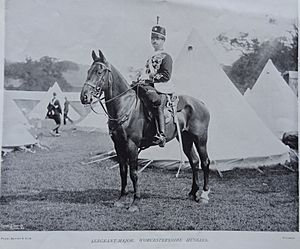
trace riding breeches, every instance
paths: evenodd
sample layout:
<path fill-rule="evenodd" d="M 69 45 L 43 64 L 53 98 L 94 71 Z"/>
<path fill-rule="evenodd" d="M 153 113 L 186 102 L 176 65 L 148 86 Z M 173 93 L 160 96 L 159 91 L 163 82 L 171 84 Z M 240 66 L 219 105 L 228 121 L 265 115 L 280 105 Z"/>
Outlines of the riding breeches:
<path fill-rule="evenodd" d="M 163 134 L 165 133 L 165 127 L 164 112 L 164 108 L 167 102 L 167 97 L 166 95 L 162 93 L 158 93 L 156 89 L 153 86 L 149 85 L 140 85 L 136 90 L 139 96 L 143 99 L 147 101 L 148 105 L 152 108 L 152 112 L 154 116 L 157 121 L 157 125 L 158 133 Z"/>
<path fill-rule="evenodd" d="M 138 94 L 149 103 L 152 108 L 157 110 L 161 104 L 161 97 L 160 95 L 155 88 L 149 85 L 143 85 L 138 87 Z"/>

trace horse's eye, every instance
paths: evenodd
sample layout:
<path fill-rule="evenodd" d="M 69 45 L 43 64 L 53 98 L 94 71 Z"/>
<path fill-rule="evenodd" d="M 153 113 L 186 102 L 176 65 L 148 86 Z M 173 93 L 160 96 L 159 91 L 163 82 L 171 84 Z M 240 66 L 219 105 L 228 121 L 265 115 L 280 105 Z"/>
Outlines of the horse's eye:
<path fill-rule="evenodd" d="M 97 71 L 97 73 L 100 77 L 101 74 L 101 70 Z"/>

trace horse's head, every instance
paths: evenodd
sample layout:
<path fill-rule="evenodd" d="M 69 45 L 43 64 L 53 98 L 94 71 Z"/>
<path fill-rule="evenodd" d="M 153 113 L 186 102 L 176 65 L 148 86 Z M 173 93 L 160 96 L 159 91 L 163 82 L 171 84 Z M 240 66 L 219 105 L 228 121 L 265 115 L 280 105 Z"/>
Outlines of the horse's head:
<path fill-rule="evenodd" d="M 108 84 L 111 68 L 110 70 L 110 65 L 106 60 L 102 52 L 99 49 L 99 55 L 98 57 L 94 51 L 92 51 L 92 53 L 93 63 L 88 71 L 87 76 L 87 78 L 82 89 L 80 98 L 82 104 L 90 104 L 93 102 L 93 98 L 99 99 L 103 91 L 105 91 L 108 86 Z"/>

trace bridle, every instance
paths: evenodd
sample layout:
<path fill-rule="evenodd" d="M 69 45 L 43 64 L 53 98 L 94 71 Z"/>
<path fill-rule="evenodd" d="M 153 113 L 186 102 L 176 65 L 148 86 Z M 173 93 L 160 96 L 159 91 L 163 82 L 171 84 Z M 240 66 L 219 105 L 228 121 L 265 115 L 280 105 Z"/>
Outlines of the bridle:
<path fill-rule="evenodd" d="M 106 109 L 102 101 L 105 97 L 101 98 L 101 97 L 103 90 L 103 86 L 108 83 L 108 87 L 112 87 L 112 80 L 111 69 L 110 64 L 108 67 L 105 63 L 99 62 L 94 62 L 94 65 L 101 65 L 102 69 L 98 72 L 96 73 L 100 75 L 100 76 L 98 81 L 97 81 L 95 85 L 89 83 L 88 81 L 83 84 L 86 85 L 92 88 L 92 93 L 91 91 L 92 96 L 97 99 L 95 101 L 89 104 L 91 109 L 97 114 L 99 114 L 94 110 L 92 105 L 97 102 L 99 102 L 105 113 L 108 117 L 109 121 L 115 122 L 117 125 L 121 125 L 128 120 L 130 115 L 132 111 L 136 108 L 138 100 L 136 93 L 135 96 L 135 105 L 131 105 L 129 109 L 125 113 L 125 114 L 120 117 L 115 118 L 110 115 Z M 104 103 L 107 104 L 112 102 L 117 99 L 118 99 L 123 95 L 129 91 L 133 89 L 133 87 L 130 87 L 118 95 L 108 100 L 105 100 Z M 106 82 L 105 79 L 109 79 Z"/>
<path fill-rule="evenodd" d="M 89 81 L 87 81 L 83 84 L 89 86 L 91 89 L 92 87 L 92 93 L 93 97 L 97 99 L 97 101 L 99 101 L 102 94 L 102 90 L 103 86 L 106 82 L 105 82 L 104 78 L 106 74 L 111 72 L 111 68 L 105 64 L 100 62 L 94 62 L 93 66 L 94 65 L 101 65 L 102 67 L 101 71 L 97 72 L 97 74 L 100 74 L 100 78 L 99 79 L 96 83 L 94 86 L 94 84 L 90 84 Z M 110 80 L 110 73 L 109 75 L 109 82 Z"/>

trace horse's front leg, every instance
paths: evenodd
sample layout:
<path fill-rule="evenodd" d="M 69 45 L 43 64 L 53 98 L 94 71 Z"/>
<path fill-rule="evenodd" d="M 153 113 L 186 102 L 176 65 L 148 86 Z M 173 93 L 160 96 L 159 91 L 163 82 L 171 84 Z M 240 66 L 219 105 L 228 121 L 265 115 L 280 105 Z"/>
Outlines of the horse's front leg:
<path fill-rule="evenodd" d="M 126 149 L 125 148 L 118 145 L 115 146 L 115 147 L 117 154 L 119 163 L 119 167 L 121 179 L 121 190 L 119 199 L 114 203 L 114 206 L 119 207 L 124 207 L 125 205 L 125 201 L 127 193 L 128 193 L 126 187 L 127 189 L 127 183 L 128 167 L 127 160 Z"/>
<path fill-rule="evenodd" d="M 130 140 L 128 144 L 128 153 L 129 161 L 130 173 L 130 177 L 132 181 L 134 190 L 134 198 L 128 210 L 132 212 L 139 211 L 140 193 L 138 181 L 138 149 L 136 145 Z"/>
<path fill-rule="evenodd" d="M 121 180 L 121 190 L 119 199 L 114 203 L 114 206 L 117 207 L 123 207 L 125 206 L 125 202 L 126 196 L 128 193 L 126 188 L 127 186 L 127 178 L 128 166 L 126 162 L 126 159 L 124 158 L 120 159 L 119 157 L 119 165 Z"/>

